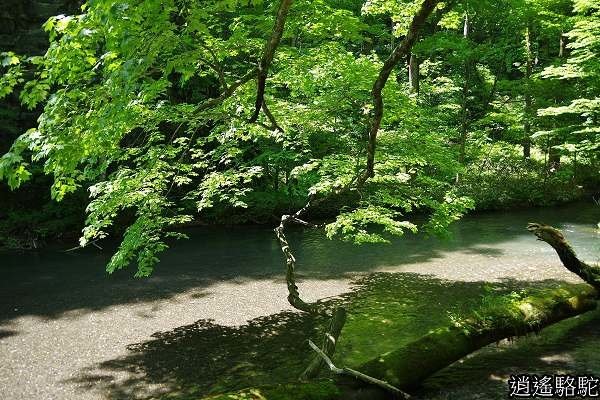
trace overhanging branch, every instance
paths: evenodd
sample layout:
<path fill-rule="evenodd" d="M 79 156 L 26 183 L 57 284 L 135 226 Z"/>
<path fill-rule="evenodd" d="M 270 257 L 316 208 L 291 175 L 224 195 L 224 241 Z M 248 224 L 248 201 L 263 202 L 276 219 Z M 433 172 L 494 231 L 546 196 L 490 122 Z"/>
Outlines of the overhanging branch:
<path fill-rule="evenodd" d="M 403 59 L 408 55 L 428 17 L 436 7 L 440 0 L 425 0 L 418 11 L 413 18 L 406 35 L 400 43 L 393 51 L 384 63 L 374 84 L 372 90 L 373 109 L 372 118 L 369 129 L 369 135 L 367 147 L 367 159 L 365 171 L 358 181 L 359 185 L 364 184 L 369 178 L 374 176 L 375 150 L 376 152 L 377 137 L 383 116 L 384 106 L 382 92 L 392 71 L 399 61 Z"/>
<path fill-rule="evenodd" d="M 263 109 L 265 89 L 268 71 L 274 57 L 275 52 L 281 40 L 284 30 L 285 23 L 293 0 L 281 0 L 272 34 L 266 44 L 258 67 L 257 84 L 257 93 L 254 111 L 248 122 L 255 122 L 258 118 L 261 108 Z"/>

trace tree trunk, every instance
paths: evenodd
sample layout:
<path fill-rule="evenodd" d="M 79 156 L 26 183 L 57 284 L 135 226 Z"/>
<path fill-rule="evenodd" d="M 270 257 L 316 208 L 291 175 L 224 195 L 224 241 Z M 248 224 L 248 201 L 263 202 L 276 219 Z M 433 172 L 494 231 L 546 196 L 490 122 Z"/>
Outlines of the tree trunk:
<path fill-rule="evenodd" d="M 529 25 L 526 30 L 525 37 L 526 63 L 525 78 L 526 82 L 524 99 L 525 97 L 524 114 L 524 126 L 523 156 L 527 159 L 530 158 L 531 152 L 531 129 L 532 107 L 531 84 L 531 79 L 533 60 L 533 56 L 531 48 L 531 33 Z"/>
<path fill-rule="evenodd" d="M 459 161 L 462 165 L 465 163 L 466 147 L 467 136 L 468 136 L 469 125 L 468 104 L 469 84 L 471 64 L 470 56 L 466 56 L 469 57 L 465 60 L 464 71 L 464 81 L 462 91 L 461 116 L 461 128 L 459 142 Z M 469 24 L 468 15 L 465 14 L 463 33 L 464 38 L 467 39 L 469 34 Z"/>
<path fill-rule="evenodd" d="M 517 303 L 514 310 L 508 309 L 504 312 L 493 316 L 493 320 L 485 322 L 474 319 L 459 327 L 453 326 L 438 329 L 396 350 L 378 357 L 364 364 L 357 369 L 366 374 L 383 380 L 401 389 L 408 389 L 418 384 L 437 371 L 455 362 L 469 354 L 489 344 L 508 338 L 538 331 L 542 328 L 567 318 L 592 310 L 596 308 L 596 290 L 586 285 L 573 285 L 545 291 L 540 294 L 531 296 Z"/>
<path fill-rule="evenodd" d="M 369 128 L 369 136 L 367 146 L 367 158 L 365 170 L 357 182 L 359 187 L 363 184 L 370 178 L 374 176 L 375 155 L 376 149 L 378 132 L 383 118 L 384 105 L 382 92 L 392 71 L 399 61 L 407 56 L 418 37 L 419 33 L 427 19 L 436 7 L 440 0 L 424 0 L 420 8 L 414 16 L 405 37 L 396 47 L 384 63 L 373 86 L 371 93 L 373 102 L 373 107 L 372 118 Z"/>
<path fill-rule="evenodd" d="M 563 32 L 561 31 L 559 39 L 559 52 L 558 56 L 559 58 L 563 58 L 565 55 L 566 45 L 567 39 Z"/>
<path fill-rule="evenodd" d="M 254 111 L 248 122 L 255 122 L 258 118 L 261 109 L 264 103 L 265 90 L 268 71 L 273 60 L 277 48 L 282 38 L 287 17 L 292 4 L 292 0 L 281 0 L 272 33 L 266 44 L 260 61 L 258 66 L 257 83 L 257 92 Z"/>
<path fill-rule="evenodd" d="M 594 266 L 579 260 L 574 250 L 566 240 L 561 231 L 551 226 L 538 223 L 530 223 L 527 228 L 531 232 L 536 235 L 538 239 L 547 243 L 554 248 L 564 266 L 570 271 L 576 274 L 587 283 L 593 286 L 600 294 L 600 266 Z"/>
<path fill-rule="evenodd" d="M 418 59 L 415 54 L 411 53 L 409 60 L 408 67 L 409 80 L 411 93 L 419 93 L 420 85 L 419 77 L 420 71 L 420 64 Z"/>

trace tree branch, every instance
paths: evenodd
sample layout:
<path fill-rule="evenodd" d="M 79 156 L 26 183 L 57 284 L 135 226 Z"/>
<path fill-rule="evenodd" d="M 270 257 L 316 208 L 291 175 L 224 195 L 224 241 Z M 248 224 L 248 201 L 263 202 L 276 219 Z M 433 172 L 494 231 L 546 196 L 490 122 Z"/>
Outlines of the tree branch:
<path fill-rule="evenodd" d="M 293 0 L 281 0 L 272 34 L 265 46 L 261 60 L 258 67 L 257 86 L 257 93 L 254 112 L 248 121 L 252 123 L 257 120 L 264 101 L 265 89 L 268 71 L 274 57 L 275 52 L 279 44 L 282 37 L 287 16 Z"/>
<path fill-rule="evenodd" d="M 339 368 L 335 366 L 329 357 L 310 340 L 308 340 L 309 345 L 326 364 L 332 372 L 338 375 L 344 375 L 352 377 L 368 384 L 377 386 L 392 394 L 396 399 L 411 399 L 410 395 L 394 386 L 393 386 L 386 382 L 349 368 Z"/>
<path fill-rule="evenodd" d="M 321 349 L 323 353 L 330 357 L 334 354 L 339 336 L 346 321 L 346 315 L 347 313 L 345 309 L 340 307 L 334 311 L 328 330 L 324 336 L 323 343 Z M 312 360 L 309 365 L 301 375 L 299 380 L 307 380 L 316 377 L 323 366 L 326 362 L 318 353 Z"/>
<path fill-rule="evenodd" d="M 571 246 L 567 241 L 561 231 L 551 226 L 539 223 L 529 223 L 526 229 L 539 238 L 537 239 L 547 243 L 554 248 L 563 264 L 567 269 L 580 277 L 587 283 L 594 287 L 600 294 L 600 267 L 590 265 L 580 260 Z"/>
<path fill-rule="evenodd" d="M 216 72 L 218 76 L 219 81 L 224 90 L 227 90 L 227 84 L 223 70 L 222 65 L 219 60 L 214 50 L 204 43 L 200 43 L 200 46 L 207 50 L 210 54 L 213 61 L 211 62 L 205 59 L 200 59 L 202 61 Z"/>
<path fill-rule="evenodd" d="M 283 128 L 279 125 L 267 105 L 266 100 L 263 99 L 262 108 L 263 111 L 265 115 L 270 122 L 272 126 L 271 130 L 277 131 L 284 132 Z"/>
<path fill-rule="evenodd" d="M 366 168 L 363 174 L 359 179 L 359 185 L 364 184 L 369 178 L 374 176 L 374 165 L 377 137 L 383 116 L 384 106 L 382 92 L 393 69 L 397 65 L 400 60 L 405 58 L 409 53 L 418 36 L 418 35 L 426 20 L 436 7 L 440 0 L 425 0 L 416 14 L 413 19 L 406 35 L 402 41 L 393 51 L 384 63 L 374 84 L 372 89 L 373 109 L 373 116 L 369 130 L 369 136 L 367 148 L 367 157 Z"/>
<path fill-rule="evenodd" d="M 200 112 L 220 104 L 227 99 L 232 96 L 239 87 L 248 82 L 255 76 L 258 70 L 256 67 L 248 72 L 241 78 L 237 81 L 227 87 L 221 94 L 221 95 L 215 98 L 212 98 L 202 103 L 196 107 L 195 112 Z"/>

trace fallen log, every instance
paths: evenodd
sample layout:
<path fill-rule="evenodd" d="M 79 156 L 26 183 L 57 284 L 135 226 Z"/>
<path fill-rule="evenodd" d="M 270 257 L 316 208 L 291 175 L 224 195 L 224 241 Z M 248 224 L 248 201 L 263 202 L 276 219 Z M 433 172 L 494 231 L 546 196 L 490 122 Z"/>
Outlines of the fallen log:
<path fill-rule="evenodd" d="M 540 290 L 524 298 L 507 303 L 502 307 L 486 312 L 482 310 L 477 315 L 466 319 L 455 325 L 434 330 L 426 335 L 391 352 L 381 355 L 357 368 L 361 373 L 403 390 L 416 386 L 432 374 L 471 353 L 487 345 L 504 339 L 539 331 L 547 326 L 567 318 L 595 309 L 597 293 L 595 289 L 586 284 L 566 284 L 557 288 Z M 256 399 L 267 400 L 284 398 L 289 400 L 302 399 L 327 400 L 340 399 L 387 399 L 394 398 L 390 392 L 346 375 L 337 375 L 331 380 L 322 380 L 310 382 L 300 382 L 249 389 L 239 392 L 210 397 L 215 400 L 236 399 Z"/>
<path fill-rule="evenodd" d="M 275 385 L 259 388 L 253 388 L 238 392 L 209 397 L 216 400 L 235 399 L 251 399 L 272 400 L 282 398 L 292 400 L 301 399 L 324 400 L 344 399 L 353 400 L 394 398 L 394 391 L 406 397 L 403 391 L 416 386 L 432 374 L 485 346 L 504 339 L 516 337 L 535 332 L 555 323 L 595 309 L 600 292 L 600 268 L 586 263 L 578 259 L 574 251 L 559 230 L 547 225 L 532 223 L 526 228 L 556 250 L 565 267 L 582 278 L 588 284 L 566 284 L 553 288 L 541 289 L 522 298 L 504 298 L 497 307 L 482 310 L 452 325 L 434 330 L 418 339 L 390 352 L 380 355 L 355 369 L 335 367 L 329 358 L 330 344 L 324 343 L 325 351 L 312 346 L 337 374 L 334 379 Z M 365 385 L 370 381 L 377 385 Z"/>
<path fill-rule="evenodd" d="M 467 319 L 459 326 L 454 326 L 438 329 L 399 349 L 380 356 L 360 366 L 358 370 L 370 376 L 383 380 L 400 389 L 406 389 L 416 385 L 432 374 L 471 353 L 489 344 L 511 337 L 538 331 L 542 328 L 570 317 L 595 309 L 600 291 L 600 268 L 580 261 L 560 230 L 547 225 L 538 223 L 529 223 L 527 229 L 555 249 L 561 261 L 566 268 L 580 277 L 589 285 L 577 285 L 565 286 L 555 289 L 548 289 L 507 306 L 504 311 L 492 316 L 486 321 L 480 319 Z"/>
<path fill-rule="evenodd" d="M 382 355 L 356 368 L 363 373 L 385 381 L 394 386 L 405 390 L 415 386 L 434 373 L 485 346 L 500 340 L 538 331 L 545 327 L 567 318 L 595 309 L 597 293 L 595 289 L 587 285 L 569 285 L 554 289 L 547 289 L 518 301 L 501 311 L 497 311 L 492 314 L 478 318 L 469 318 L 457 325 L 437 329 L 418 339 L 394 351 Z"/>

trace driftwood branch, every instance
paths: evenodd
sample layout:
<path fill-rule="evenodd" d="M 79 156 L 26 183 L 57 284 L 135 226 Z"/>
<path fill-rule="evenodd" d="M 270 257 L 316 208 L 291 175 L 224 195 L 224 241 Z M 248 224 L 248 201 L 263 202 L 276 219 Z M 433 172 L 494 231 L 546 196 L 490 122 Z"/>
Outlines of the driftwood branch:
<path fill-rule="evenodd" d="M 325 354 L 330 357 L 334 354 L 339 336 L 346 321 L 346 310 L 343 308 L 337 308 L 333 313 L 329 327 L 324 336 L 323 343 L 320 350 Z M 311 361 L 309 365 L 301 375 L 299 380 L 307 380 L 316 377 L 321 369 L 324 365 L 324 359 L 318 353 Z"/>
<path fill-rule="evenodd" d="M 348 368 L 339 368 L 335 366 L 328 355 L 326 354 L 310 340 L 308 342 L 310 346 L 324 362 L 334 374 L 341 375 L 345 375 L 351 377 L 368 384 L 377 386 L 392 394 L 394 399 L 410 399 L 410 395 L 386 382 L 367 375 L 358 371 Z"/>
<path fill-rule="evenodd" d="M 92 245 L 95 247 L 100 250 L 103 250 L 103 248 L 99 245 L 96 243 L 101 239 L 97 239 L 87 243 Z M 63 251 L 66 253 L 67 252 L 71 252 L 76 250 L 84 248 L 85 247 L 80 245 Z"/>
<path fill-rule="evenodd" d="M 563 264 L 567 269 L 580 277 L 587 283 L 591 285 L 600 292 L 600 267 L 590 265 L 580 260 L 571 246 L 567 241 L 561 231 L 551 226 L 539 223 L 529 223 L 527 229 L 536 236 L 538 239 L 547 243 L 554 248 Z"/>

